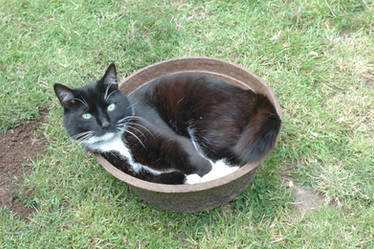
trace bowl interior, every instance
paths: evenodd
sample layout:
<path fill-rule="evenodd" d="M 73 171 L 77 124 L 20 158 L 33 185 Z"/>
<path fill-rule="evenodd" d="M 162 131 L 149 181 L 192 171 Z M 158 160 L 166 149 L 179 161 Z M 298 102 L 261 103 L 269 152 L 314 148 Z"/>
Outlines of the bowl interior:
<path fill-rule="evenodd" d="M 120 85 L 120 90 L 127 95 L 131 94 L 133 91 L 142 85 L 164 74 L 186 72 L 196 72 L 207 75 L 211 77 L 219 79 L 242 88 L 249 88 L 254 91 L 266 95 L 274 105 L 279 116 L 281 117 L 281 109 L 271 89 L 258 77 L 252 73 L 234 64 L 222 60 L 203 57 L 187 57 L 164 61 L 144 68 L 127 77 Z M 172 193 L 195 192 L 205 190 L 226 184 L 256 169 L 261 162 L 269 155 L 265 154 L 261 160 L 255 163 L 245 165 L 236 171 L 223 177 L 211 181 L 190 185 L 172 185 L 160 184 L 144 181 L 129 175 L 117 169 L 101 156 L 97 155 L 98 162 L 110 173 L 117 178 L 135 187 L 151 191 L 165 193 Z M 279 140 L 279 132 L 276 139 Z"/>

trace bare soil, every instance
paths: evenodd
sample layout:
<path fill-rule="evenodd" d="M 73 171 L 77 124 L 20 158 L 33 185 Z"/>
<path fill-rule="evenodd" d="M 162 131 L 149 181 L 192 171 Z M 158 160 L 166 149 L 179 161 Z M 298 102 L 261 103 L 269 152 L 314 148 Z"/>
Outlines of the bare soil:
<path fill-rule="evenodd" d="M 25 175 L 32 173 L 31 160 L 36 160 L 46 153 L 43 136 L 37 132 L 40 128 L 43 122 L 43 119 L 34 121 L 26 122 L 14 129 L 9 130 L 4 133 L 0 133 L 0 208 L 9 209 L 21 216 L 21 217 L 26 218 L 32 213 L 33 209 L 26 207 L 20 198 L 29 198 L 31 194 L 31 191 L 23 191 L 19 186 Z"/>
<path fill-rule="evenodd" d="M 325 201 L 323 197 L 308 189 L 302 186 L 301 186 L 294 184 L 292 179 L 288 178 L 284 178 L 285 182 L 285 185 L 292 190 L 293 198 L 294 196 L 295 202 L 291 204 L 295 210 L 299 213 L 304 214 L 310 213 L 321 206 Z"/>
<path fill-rule="evenodd" d="M 307 189 L 303 186 L 297 185 L 294 182 L 294 178 L 288 173 L 298 166 L 295 164 L 291 164 L 289 165 L 283 165 L 281 170 L 283 171 L 282 180 L 283 178 L 283 184 L 291 190 L 295 201 L 292 205 L 293 209 L 297 211 L 297 213 L 302 214 L 312 213 L 316 209 L 325 203 L 325 199 L 321 196 L 317 194 L 312 190 Z"/>

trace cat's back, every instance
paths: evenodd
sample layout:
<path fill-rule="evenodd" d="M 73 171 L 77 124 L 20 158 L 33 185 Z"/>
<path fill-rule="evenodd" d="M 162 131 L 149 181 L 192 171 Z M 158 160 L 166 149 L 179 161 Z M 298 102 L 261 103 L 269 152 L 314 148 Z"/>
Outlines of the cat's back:
<path fill-rule="evenodd" d="M 246 90 L 217 79 L 199 73 L 189 72 L 182 73 L 176 73 L 163 75 L 153 80 L 134 91 L 129 97 L 131 102 L 142 102 L 146 104 L 157 105 L 166 105 L 178 107 L 182 107 L 186 105 L 190 107 L 198 105 L 202 106 L 215 105 L 229 101 L 244 102 L 241 104 L 248 104 L 248 101 L 252 101 L 255 95 L 250 89 Z"/>
<path fill-rule="evenodd" d="M 207 148 L 203 153 L 214 161 L 224 158 L 233 165 L 243 165 L 249 162 L 258 160 L 265 153 L 271 149 L 279 130 L 281 121 L 271 101 L 264 95 L 256 93 L 249 89 L 243 89 L 220 80 L 197 73 L 178 73 L 164 75 L 139 88 L 131 94 L 129 100 L 135 107 L 136 113 L 157 127 L 169 127 L 179 135 L 193 138 L 200 148 Z"/>

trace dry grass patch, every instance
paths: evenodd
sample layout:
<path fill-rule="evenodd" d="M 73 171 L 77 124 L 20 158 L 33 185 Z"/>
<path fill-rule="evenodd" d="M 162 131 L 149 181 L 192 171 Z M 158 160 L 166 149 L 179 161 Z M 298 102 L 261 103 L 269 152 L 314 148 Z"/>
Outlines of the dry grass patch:
<path fill-rule="evenodd" d="M 343 124 L 347 127 L 353 130 L 369 133 L 374 130 L 374 90 L 369 90 L 364 87 L 358 88 L 351 88 L 347 91 L 337 94 L 331 98 L 326 102 L 326 107 L 329 112 L 337 113 L 337 118 L 336 123 Z"/>
<path fill-rule="evenodd" d="M 341 35 L 333 35 L 327 40 L 333 45 L 331 49 L 328 53 L 332 56 L 337 65 L 337 73 L 343 73 L 345 77 L 350 75 L 354 81 L 360 81 L 364 79 L 369 81 L 374 79 L 373 73 L 374 61 L 374 42 L 371 36 L 359 31 L 359 32 L 350 33 L 348 32 Z M 348 82 L 346 83 L 350 84 L 353 82 Z"/>

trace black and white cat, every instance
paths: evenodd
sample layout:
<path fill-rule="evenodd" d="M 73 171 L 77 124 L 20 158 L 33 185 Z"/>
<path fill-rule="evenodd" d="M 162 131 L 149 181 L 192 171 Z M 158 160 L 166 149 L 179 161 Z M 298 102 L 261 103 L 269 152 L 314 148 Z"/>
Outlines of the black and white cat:
<path fill-rule="evenodd" d="M 281 122 L 274 107 L 268 99 L 264 96 L 197 73 L 181 73 L 164 75 L 139 88 L 128 97 L 122 94 L 118 87 L 115 65 L 111 64 L 101 79 L 78 88 L 72 89 L 60 84 L 53 85 L 55 92 L 64 110 L 64 125 L 67 132 L 73 139 L 84 146 L 88 151 L 101 154 L 115 166 L 129 174 L 147 181 L 169 184 L 192 184 L 211 180 L 229 174 L 245 164 L 257 160 L 271 149 L 275 141 Z"/>

